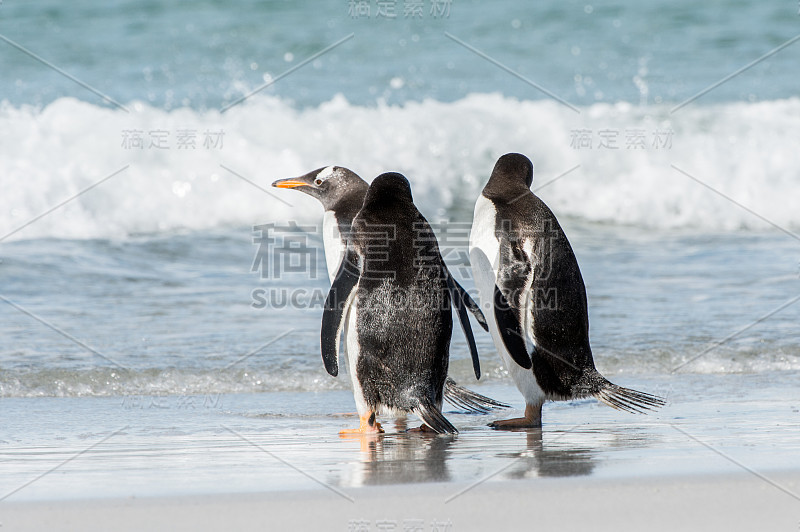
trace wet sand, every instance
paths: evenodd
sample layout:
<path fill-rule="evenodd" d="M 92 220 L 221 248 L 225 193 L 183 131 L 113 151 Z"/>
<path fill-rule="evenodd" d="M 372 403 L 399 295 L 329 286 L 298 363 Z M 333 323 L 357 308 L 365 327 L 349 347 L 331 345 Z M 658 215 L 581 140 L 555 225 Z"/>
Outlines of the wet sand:
<path fill-rule="evenodd" d="M 435 436 L 401 432 L 417 422 L 383 421 L 388 433 L 374 438 L 340 438 L 337 431 L 357 425 L 349 391 L 225 395 L 217 397 L 55 398 L 4 398 L 4 432 L 0 440 L 0 522 L 3 530 L 292 530 L 381 530 L 379 526 L 426 530 L 537 529 L 541 527 L 611 529 L 796 530 L 800 515 L 800 429 L 797 396 L 798 374 L 780 373 L 770 375 L 684 376 L 665 378 L 616 376 L 617 382 L 667 396 L 669 405 L 648 416 L 625 414 L 591 400 L 546 404 L 542 430 L 496 431 L 486 426 L 490 421 L 521 414 L 517 389 L 503 384 L 472 386 L 475 390 L 515 406 L 510 410 L 479 417 L 445 408 L 446 415 L 461 431 L 456 436 Z"/>
<path fill-rule="evenodd" d="M 326 489 L 294 492 L 204 496 L 16 503 L 5 504 L 0 509 L 2 529 L 19 531 L 66 530 L 96 531 L 185 530 L 443 530 L 453 531 L 480 530 L 634 530 L 664 531 L 685 530 L 795 530 L 800 519 L 800 500 L 752 475 L 739 474 L 726 476 L 658 477 L 628 480 L 586 479 L 544 479 L 474 485 L 436 483 L 432 484 L 371 487 L 349 490 L 346 497 Z M 778 474 L 773 478 L 789 490 L 800 491 L 800 474 Z"/>

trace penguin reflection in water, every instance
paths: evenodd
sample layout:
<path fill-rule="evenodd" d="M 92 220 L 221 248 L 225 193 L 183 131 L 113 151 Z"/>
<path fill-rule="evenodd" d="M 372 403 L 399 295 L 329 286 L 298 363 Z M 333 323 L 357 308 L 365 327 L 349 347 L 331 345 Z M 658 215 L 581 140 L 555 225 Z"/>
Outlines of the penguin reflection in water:
<path fill-rule="evenodd" d="M 414 205 L 409 184 L 405 177 L 396 173 L 385 173 L 374 179 L 367 192 L 362 208 L 353 220 L 345 255 L 327 298 L 322 322 L 321 341 L 322 356 L 327 372 L 337 376 L 340 336 L 346 326 L 347 353 L 351 370 L 355 372 L 354 395 L 361 422 L 359 428 L 341 433 L 351 434 L 384 432 L 375 417 L 379 414 L 414 413 L 423 420 L 420 430 L 456 434 L 456 429 L 441 413 L 443 390 L 447 376 L 452 325 L 451 296 L 455 304 L 473 353 L 476 376 L 479 372 L 474 342 L 466 315 L 463 293 L 458 290 L 444 263 L 432 228 Z"/>
<path fill-rule="evenodd" d="M 477 288 L 495 345 L 518 388 L 526 400 L 525 417 L 493 422 L 495 428 L 541 427 L 542 404 L 547 400 L 565 400 L 593 396 L 609 406 L 631 412 L 644 412 L 664 405 L 664 399 L 612 384 L 596 370 L 589 342 L 588 306 L 585 286 L 572 248 L 554 214 L 530 189 L 533 178 L 533 164 L 525 155 L 510 153 L 500 158 L 476 203 L 470 241 L 470 259 Z"/>

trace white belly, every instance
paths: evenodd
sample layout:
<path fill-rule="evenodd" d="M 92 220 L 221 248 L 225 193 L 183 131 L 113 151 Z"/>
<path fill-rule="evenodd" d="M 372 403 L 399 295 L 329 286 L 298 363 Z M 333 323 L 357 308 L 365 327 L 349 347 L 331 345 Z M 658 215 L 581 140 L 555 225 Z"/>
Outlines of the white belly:
<path fill-rule="evenodd" d="M 326 264 L 330 282 L 332 282 L 337 272 L 345 251 L 345 246 L 342 241 L 336 218 L 332 211 L 325 211 L 323 221 L 323 241 Z"/>
<path fill-rule="evenodd" d="M 358 337 L 356 329 L 356 319 L 358 310 L 357 306 L 359 301 L 356 298 L 350 308 L 346 317 L 346 325 L 344 330 L 346 351 L 348 364 L 348 368 L 351 380 L 357 411 L 362 418 L 369 411 L 364 399 L 362 389 L 356 375 L 356 370 L 359 353 Z"/>
<path fill-rule="evenodd" d="M 481 309 L 486 317 L 495 346 L 515 384 L 529 404 L 537 404 L 544 401 L 545 394 L 536 381 L 532 370 L 523 368 L 514 361 L 506 348 L 501 336 L 495 317 L 493 305 L 494 292 L 499 264 L 499 242 L 495 234 L 495 224 L 496 210 L 492 202 L 481 194 L 476 203 L 470 239 L 469 251 L 475 285 L 479 293 Z M 528 337 L 532 337 L 532 331 L 525 331 Z"/>
<path fill-rule="evenodd" d="M 332 283 L 342 261 L 346 246 L 342 241 L 336 218 L 332 211 L 325 211 L 323 221 L 323 240 L 325 259 L 330 281 Z M 357 409 L 360 415 L 366 412 L 361 389 L 355 374 L 355 364 L 358 354 L 357 336 L 355 330 L 355 312 L 349 312 L 345 319 L 345 326 L 342 333 L 347 362 L 345 370 L 349 375 L 353 386 Z M 355 308 L 357 301 L 356 299 L 350 308 Z"/>

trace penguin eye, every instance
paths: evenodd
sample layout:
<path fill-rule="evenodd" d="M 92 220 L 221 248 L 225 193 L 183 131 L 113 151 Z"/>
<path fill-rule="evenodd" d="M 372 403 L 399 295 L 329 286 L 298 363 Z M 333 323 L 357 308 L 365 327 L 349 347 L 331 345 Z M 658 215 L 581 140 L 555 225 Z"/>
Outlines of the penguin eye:
<path fill-rule="evenodd" d="M 323 182 L 323 180 L 319 178 L 318 178 L 314 180 L 315 185 L 320 186 Z"/>

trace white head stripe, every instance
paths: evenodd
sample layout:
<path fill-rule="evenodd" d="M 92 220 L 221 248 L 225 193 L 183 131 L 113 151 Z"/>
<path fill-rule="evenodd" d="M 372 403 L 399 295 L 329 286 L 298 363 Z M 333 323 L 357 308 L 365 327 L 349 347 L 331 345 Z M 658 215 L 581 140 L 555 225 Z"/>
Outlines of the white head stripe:
<path fill-rule="evenodd" d="M 334 172 L 334 166 L 330 166 L 328 167 L 327 167 L 322 170 L 317 174 L 316 179 L 323 181 L 327 180 L 328 179 L 333 176 Z"/>

